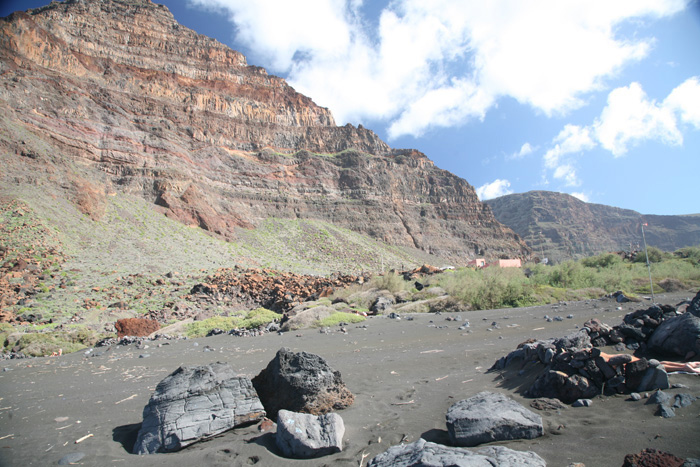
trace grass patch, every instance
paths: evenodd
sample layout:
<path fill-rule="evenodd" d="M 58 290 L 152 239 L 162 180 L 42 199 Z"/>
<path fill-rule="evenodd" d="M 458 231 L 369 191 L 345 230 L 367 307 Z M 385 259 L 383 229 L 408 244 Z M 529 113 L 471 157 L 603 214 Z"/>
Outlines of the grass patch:
<path fill-rule="evenodd" d="M 50 355 L 55 352 L 72 353 L 94 345 L 102 339 L 111 335 L 97 332 L 84 328 L 79 328 L 67 332 L 63 331 L 20 333 L 17 332 L 13 333 L 3 332 L 0 336 L 4 336 L 2 342 L 4 350 L 13 350 L 29 356 L 37 357 Z"/>
<path fill-rule="evenodd" d="M 315 327 L 332 327 L 340 325 L 342 323 L 346 323 L 353 324 L 362 322 L 367 319 L 363 316 L 352 313 L 339 312 L 335 312 L 326 318 L 316 321 L 314 324 Z"/>
<path fill-rule="evenodd" d="M 242 316 L 217 316 L 193 323 L 187 326 L 185 330 L 186 335 L 191 338 L 204 337 L 213 329 L 221 329 L 227 332 L 233 329 L 254 329 L 268 324 L 280 318 L 279 314 L 264 308 L 260 308 L 250 311 Z"/>

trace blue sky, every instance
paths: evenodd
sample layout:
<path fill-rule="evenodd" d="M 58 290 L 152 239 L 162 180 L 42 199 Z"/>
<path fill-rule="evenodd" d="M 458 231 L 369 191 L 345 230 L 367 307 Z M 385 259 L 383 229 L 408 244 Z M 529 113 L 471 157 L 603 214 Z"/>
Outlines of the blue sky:
<path fill-rule="evenodd" d="M 466 179 L 484 199 L 512 192 L 546 190 L 566 192 L 590 202 L 637 210 L 645 214 L 700 214 L 698 183 L 700 168 L 700 0 L 673 0 L 531 0 L 494 0 L 489 2 L 462 0 L 308 0 L 302 3 L 281 0 L 162 0 L 180 23 L 245 53 L 250 64 L 264 67 L 333 112 L 337 124 L 361 124 L 373 130 L 393 147 L 419 149 L 440 166 Z M 0 14 L 43 5 L 49 1 L 4 1 Z"/>

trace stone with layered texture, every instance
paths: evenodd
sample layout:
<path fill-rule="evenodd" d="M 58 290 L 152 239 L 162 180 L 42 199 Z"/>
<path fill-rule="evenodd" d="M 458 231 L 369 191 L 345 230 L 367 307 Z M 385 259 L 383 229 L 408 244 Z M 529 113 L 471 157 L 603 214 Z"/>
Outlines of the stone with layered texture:
<path fill-rule="evenodd" d="M 214 363 L 209 365 L 197 366 L 182 366 L 159 383 L 143 411 L 143 422 L 133 449 L 134 454 L 148 454 L 175 451 L 202 439 L 208 438 L 238 426 L 260 421 L 265 417 L 265 411 L 250 380 L 244 376 L 237 376 L 228 364 Z"/>
<path fill-rule="evenodd" d="M 485 443 L 496 441 L 522 439 L 532 439 L 543 435 L 544 431 L 541 417 L 509 398 L 501 394 L 484 391 L 470 398 L 457 402 L 449 408 L 446 416 L 448 432 L 453 445 L 470 447 Z"/>
<path fill-rule="evenodd" d="M 464 180 L 436 166 L 419 151 L 392 149 L 369 129 L 354 125 L 336 126 L 331 113 L 262 68 L 248 65 L 244 55 L 178 24 L 166 7 L 144 0 L 72 0 L 14 14 L 0 22 L 0 149 L 3 181 L 34 183 L 39 173 L 53 173 L 43 181 L 65 189 L 81 211 L 97 219 L 104 213 L 105 198 L 115 191 L 141 197 L 153 203 L 155 209 L 176 220 L 232 240 L 239 229 L 253 228 L 268 218 L 318 219 L 394 244 L 423 250 L 459 264 L 475 254 L 525 256 L 530 249 L 510 230 L 496 221 L 489 207 L 480 202 L 473 187 Z"/>
<path fill-rule="evenodd" d="M 546 462 L 536 453 L 528 451 L 517 451 L 501 446 L 491 446 L 474 450 L 456 447 L 450 447 L 426 441 L 422 438 L 415 442 L 404 445 L 393 446 L 383 453 L 379 454 L 369 462 L 368 467 L 421 467 L 425 466 L 436 467 L 496 467 L 500 466 L 539 467 L 546 467 Z"/>

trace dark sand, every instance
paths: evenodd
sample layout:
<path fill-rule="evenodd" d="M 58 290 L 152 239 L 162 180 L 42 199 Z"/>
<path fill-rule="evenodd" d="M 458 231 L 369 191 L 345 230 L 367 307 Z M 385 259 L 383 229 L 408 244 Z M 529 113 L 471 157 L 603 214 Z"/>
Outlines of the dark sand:
<path fill-rule="evenodd" d="M 611 325 L 619 324 L 625 313 L 649 306 L 649 302 L 619 305 L 609 300 L 570 303 L 557 309 L 550 306 L 460 313 L 471 322 L 470 333 L 456 329 L 463 323 L 445 320 L 449 315 L 413 315 L 414 321 L 377 317 L 366 320 L 367 330 L 352 324 L 346 333 L 321 334 L 317 329 L 251 338 L 225 336 L 177 341 L 158 347 L 159 341 L 149 343 L 147 350 L 131 346 L 94 349 L 96 356 L 86 357 L 84 352 L 58 357 L 2 361 L 0 376 L 0 466 L 55 465 L 66 453 L 84 452 L 80 465 L 102 466 L 283 465 L 359 465 L 365 454 L 365 462 L 393 445 L 421 438 L 449 445 L 444 415 L 451 404 L 485 390 L 503 392 L 528 407 L 530 402 L 518 393 L 526 377 L 513 372 L 501 375 L 485 371 L 525 339 L 557 337 L 568 334 L 594 316 Z M 142 411 L 156 384 L 182 364 L 202 364 L 217 361 L 229 362 L 240 373 L 253 377 L 268 364 L 280 347 L 316 353 L 341 373 L 347 386 L 357 396 L 353 406 L 340 412 L 346 427 L 344 452 L 313 460 L 288 460 L 277 455 L 273 434 L 259 434 L 255 426 L 236 429 L 175 453 L 137 456 L 130 453 L 142 416 Z M 655 416 L 656 406 L 625 400 L 628 396 L 596 397 L 591 408 L 566 408 L 559 413 L 535 411 L 543 417 L 546 435 L 535 440 L 500 443 L 514 449 L 535 451 L 551 466 L 566 466 L 575 461 L 588 466 L 621 466 L 625 455 L 653 447 L 683 457 L 700 457 L 700 401 L 677 411 L 674 419 Z M 670 393 L 689 392 L 700 397 L 700 375 L 670 375 L 670 382 L 686 384 L 688 389 L 671 389 Z M 690 294 L 657 295 L 657 302 L 674 304 Z M 545 322 L 544 315 L 564 317 L 564 321 Z M 501 328 L 491 330 L 495 320 Z"/>

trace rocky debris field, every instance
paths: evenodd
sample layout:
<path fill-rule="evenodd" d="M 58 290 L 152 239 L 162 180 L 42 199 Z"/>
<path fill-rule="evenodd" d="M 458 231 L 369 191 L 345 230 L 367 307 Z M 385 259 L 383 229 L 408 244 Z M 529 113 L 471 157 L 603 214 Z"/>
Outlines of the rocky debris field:
<path fill-rule="evenodd" d="M 464 314 L 447 312 L 437 314 L 385 313 L 367 317 L 365 322 L 286 332 L 267 332 L 256 338 L 238 338 L 224 333 L 196 339 L 170 338 L 162 328 L 152 337 L 127 337 L 70 355 L 4 361 L 0 379 L 4 405 L 0 413 L 0 463 L 7 466 L 79 462 L 96 466 L 128 461 L 133 466 L 228 465 L 288 465 L 291 459 L 304 459 L 305 465 L 411 465 L 418 460 L 436 465 L 460 465 L 476 461 L 493 465 L 622 465 L 626 456 L 661 456 L 684 464 L 700 457 L 695 439 L 700 386 L 697 375 L 675 371 L 671 363 L 683 364 L 682 359 L 665 356 L 653 367 L 652 357 L 630 347 L 632 341 L 598 347 L 582 345 L 587 355 L 582 367 L 568 369 L 567 377 L 592 375 L 589 361 L 608 354 L 612 369 L 646 358 L 652 368 L 665 367 L 668 389 L 621 393 L 589 383 L 599 391 L 593 396 L 566 404 L 557 399 L 525 397 L 525 390 L 550 369 L 538 356 L 526 361 L 514 357 L 504 370 L 486 371 L 527 337 L 546 345 L 541 350 L 555 361 L 579 354 L 548 345 L 564 336 L 585 334 L 595 342 L 595 334 L 615 326 L 594 329 L 593 322 L 625 322 L 625 316 L 652 308 L 650 303 L 618 302 L 612 298 L 603 299 L 529 308 L 469 311 L 469 326 L 465 326 Z M 133 455 L 142 428 L 144 439 L 161 439 L 152 447 L 153 454 Z M 282 393 L 258 386 L 256 382 L 279 386 L 283 378 L 288 389 Z M 251 384 L 267 418 L 262 417 L 247 381 Z M 564 313 L 565 319 L 545 319 L 553 313 Z M 156 452 L 167 444 L 176 450 L 168 453 Z M 154 413 L 164 414 L 157 423 L 151 421 Z M 679 303 L 676 295 L 661 303 Z M 681 304 L 676 315 L 687 314 Z M 316 383 L 331 385 L 320 391 Z M 155 427 L 169 425 L 166 433 Z"/>
<path fill-rule="evenodd" d="M 353 284 L 361 284 L 370 278 L 369 274 L 358 276 L 337 273 L 329 277 L 322 277 L 297 274 L 266 269 L 245 269 L 236 267 L 231 269 L 220 269 L 215 273 L 205 278 L 205 282 L 195 285 L 191 290 L 190 295 L 193 301 L 208 300 L 220 301 L 237 300 L 250 303 L 258 307 L 263 307 L 281 313 L 289 310 L 303 302 L 330 296 L 338 288 L 343 288 Z"/>

